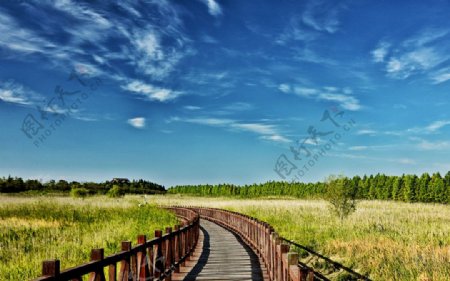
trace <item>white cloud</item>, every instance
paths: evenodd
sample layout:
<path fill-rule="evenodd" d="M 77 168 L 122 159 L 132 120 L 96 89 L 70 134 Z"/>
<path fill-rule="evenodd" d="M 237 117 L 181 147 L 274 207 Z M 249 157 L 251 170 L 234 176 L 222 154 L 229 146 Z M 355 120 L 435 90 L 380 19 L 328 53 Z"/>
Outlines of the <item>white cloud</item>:
<path fill-rule="evenodd" d="M 433 81 L 433 84 L 439 84 L 447 81 L 450 80 L 450 68 L 448 67 L 439 70 L 431 74 L 430 77 Z"/>
<path fill-rule="evenodd" d="M 16 92 L 11 91 L 13 90 L 7 89 L 0 89 L 0 100 L 5 101 L 3 102 L 15 103 L 25 105 L 30 104 L 26 97 L 22 96 Z"/>
<path fill-rule="evenodd" d="M 446 150 L 450 149 L 450 142 L 448 141 L 433 141 L 435 142 L 425 140 L 421 140 L 417 145 L 418 148 L 422 150 Z"/>
<path fill-rule="evenodd" d="M 442 54 L 433 48 L 429 47 L 427 48 L 420 48 L 406 53 L 400 56 L 390 58 L 386 66 L 386 70 L 389 75 L 394 78 L 404 79 L 414 74 L 423 72 L 433 68 L 437 66 L 448 59 L 450 56 Z"/>
<path fill-rule="evenodd" d="M 358 151 L 367 150 L 368 148 L 368 146 L 352 146 L 348 148 L 349 150 L 354 151 Z"/>
<path fill-rule="evenodd" d="M 22 85 L 12 80 L 8 80 L 10 81 L 2 82 L 0 80 L 0 100 L 5 102 L 18 104 L 23 105 L 33 105 L 40 96 L 32 91 L 33 90 L 28 89 Z"/>
<path fill-rule="evenodd" d="M 140 128 L 138 129 L 144 128 L 146 123 L 146 119 L 142 117 L 138 117 L 134 118 L 128 119 L 127 123 L 136 128 Z"/>
<path fill-rule="evenodd" d="M 289 41 L 293 41 L 310 42 L 316 39 L 318 36 L 317 32 L 313 31 L 306 27 L 302 23 L 302 19 L 297 16 L 293 16 L 288 23 L 281 34 L 276 38 L 275 43 L 281 45 L 285 45 L 289 43 Z M 257 27 L 247 25 L 252 31 L 258 34 L 265 34 L 264 29 Z"/>
<path fill-rule="evenodd" d="M 207 5 L 209 13 L 214 16 L 218 16 L 222 14 L 222 10 L 219 4 L 214 0 L 200 0 Z"/>
<path fill-rule="evenodd" d="M 8 15 L 0 12 L 0 46 L 13 51 L 23 53 L 47 53 L 49 48 L 50 50 L 56 46 L 49 41 L 36 34 L 32 31 L 28 29 L 22 27 L 17 23 L 15 19 Z"/>
<path fill-rule="evenodd" d="M 353 111 L 356 111 L 361 109 L 361 105 L 360 105 L 358 100 L 352 96 L 341 94 L 326 93 L 322 93 L 319 95 L 319 99 L 325 100 L 334 101 L 338 103 L 345 109 Z"/>
<path fill-rule="evenodd" d="M 177 117 L 173 117 L 168 120 L 168 122 L 185 122 L 190 123 L 210 126 L 215 127 L 220 127 L 229 129 L 233 131 L 239 131 L 250 132 L 255 134 L 260 135 L 260 139 L 268 140 L 276 142 L 292 142 L 287 137 L 282 136 L 276 126 L 270 124 L 250 122 L 240 122 L 235 120 L 229 119 L 212 118 L 208 117 L 188 118 L 184 119 Z"/>
<path fill-rule="evenodd" d="M 340 23 L 338 18 L 339 14 L 342 9 L 342 5 L 337 5 L 332 1 L 323 1 L 319 0 L 317 1 L 308 1 L 305 11 L 302 16 L 303 23 L 312 28 L 318 31 L 325 31 L 329 33 L 334 33 L 338 30 Z"/>
<path fill-rule="evenodd" d="M 234 121 L 229 119 L 211 118 L 187 118 L 189 119 L 181 120 L 185 122 L 199 124 L 213 126 L 223 126 L 228 125 L 233 123 Z"/>
<path fill-rule="evenodd" d="M 434 79 L 435 84 L 443 83 L 444 82 L 450 80 L 450 72 L 446 73 L 443 73 L 432 77 L 433 81 Z"/>
<path fill-rule="evenodd" d="M 436 84 L 447 81 L 450 77 L 445 69 L 438 69 L 444 62 L 450 59 L 450 55 L 447 50 L 445 44 L 441 44 L 437 41 L 448 35 L 448 30 L 443 30 L 429 29 L 418 33 L 418 34 L 396 45 L 386 42 L 380 43 L 371 53 L 375 62 L 384 64 L 385 70 L 389 77 L 397 79 L 405 79 L 414 75 L 425 73 L 432 71 L 435 72 L 430 77 Z M 389 49 L 395 50 L 389 53 Z"/>
<path fill-rule="evenodd" d="M 236 123 L 231 125 L 233 126 L 231 127 L 241 130 L 257 133 L 259 134 L 270 135 L 276 134 L 276 130 L 275 130 L 273 125 L 254 123 Z"/>
<path fill-rule="evenodd" d="M 277 142 L 287 143 L 292 142 L 292 141 L 280 135 L 272 135 L 268 136 L 262 136 L 259 138 L 272 141 Z"/>
<path fill-rule="evenodd" d="M 440 129 L 445 126 L 450 125 L 450 121 L 448 120 L 440 120 L 432 123 L 426 127 L 425 128 L 427 131 L 434 132 Z"/>
<path fill-rule="evenodd" d="M 187 105 L 183 107 L 186 109 L 189 110 L 199 110 L 202 108 L 198 106 Z"/>
<path fill-rule="evenodd" d="M 382 43 L 379 43 L 378 47 L 371 52 L 373 59 L 376 62 L 383 62 L 388 53 L 390 45 L 391 44 L 389 44 L 385 42 L 380 42 Z"/>
<path fill-rule="evenodd" d="M 359 135 L 373 135 L 377 134 L 377 131 L 368 129 L 364 129 L 357 131 L 356 134 Z"/>
<path fill-rule="evenodd" d="M 285 93 L 287 93 L 291 92 L 291 88 L 290 85 L 286 84 L 280 84 L 278 88 L 281 91 Z"/>
<path fill-rule="evenodd" d="M 223 107 L 224 110 L 231 111 L 244 111 L 251 110 L 253 107 L 253 105 L 245 102 L 237 102 L 233 103 Z"/>
<path fill-rule="evenodd" d="M 156 87 L 152 85 L 136 80 L 132 81 L 127 84 L 122 86 L 122 89 L 139 94 L 144 96 L 150 100 L 154 100 L 164 102 L 177 98 L 181 93 L 179 92 L 168 89 Z"/>
<path fill-rule="evenodd" d="M 320 92 L 316 89 L 303 87 L 294 87 L 292 92 L 299 96 L 305 97 L 309 97 L 317 95 Z"/>
<path fill-rule="evenodd" d="M 292 86 L 288 84 L 280 84 L 278 88 L 281 92 L 294 94 L 301 97 L 310 98 L 314 98 L 318 100 L 327 101 L 333 101 L 339 103 L 341 107 L 348 110 L 355 111 L 359 110 L 363 107 L 360 104 L 358 99 L 351 95 L 353 91 L 347 87 L 340 89 L 336 87 L 328 86 L 322 89 L 318 89 L 299 86 Z"/>

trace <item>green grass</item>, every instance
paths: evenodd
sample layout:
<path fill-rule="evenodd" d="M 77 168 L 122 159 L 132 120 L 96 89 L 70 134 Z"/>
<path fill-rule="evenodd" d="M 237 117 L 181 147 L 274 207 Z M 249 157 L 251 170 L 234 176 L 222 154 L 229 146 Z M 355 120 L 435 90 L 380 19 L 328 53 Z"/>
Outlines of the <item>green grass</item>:
<path fill-rule="evenodd" d="M 175 196 L 157 200 L 161 203 L 174 204 L 197 205 L 228 209 L 244 213 L 268 222 L 284 237 L 310 247 L 352 268 L 361 273 L 368 273 L 373 280 L 450 280 L 450 206 L 437 204 L 409 203 L 386 201 L 364 201 L 360 202 L 355 213 L 342 222 L 336 217 L 331 214 L 325 201 L 317 200 L 304 200 L 272 198 L 268 199 L 254 199 L 206 198 Z M 317 267 L 323 266 L 317 260 L 307 257 L 303 260 Z"/>
<path fill-rule="evenodd" d="M 67 268 L 80 264 L 89 260 L 90 250 L 94 248 L 105 248 L 105 256 L 120 251 L 120 241 L 131 240 L 134 244 L 138 234 L 145 234 L 152 238 L 155 229 L 163 229 L 167 226 L 173 226 L 178 222 L 174 215 L 151 204 L 147 204 L 139 207 L 138 203 L 143 200 L 136 196 L 125 199 L 110 199 L 104 196 L 85 199 L 74 199 L 67 197 L 22 197 L 0 196 L 0 280 L 26 280 L 39 276 L 43 260 L 56 258 L 61 260 L 62 268 Z"/>
<path fill-rule="evenodd" d="M 67 197 L 12 197 L 0 196 L 0 280 L 26 280 L 39 274 L 42 260 L 53 258 L 60 258 L 64 268 L 88 261 L 91 248 L 104 247 L 107 254 L 117 251 L 121 240 L 130 240 L 135 242 L 137 234 L 141 232 L 150 236 L 155 229 L 176 224 L 175 216 L 151 206 L 157 204 L 206 206 L 233 210 L 247 214 L 268 222 L 283 236 L 310 247 L 362 273 L 369 273 L 372 280 L 450 280 L 450 205 L 411 203 L 385 201 L 364 201 L 360 202 L 355 213 L 342 222 L 328 211 L 327 202 L 319 200 L 282 199 L 275 197 L 263 199 L 202 198 L 174 195 L 148 196 L 149 207 L 141 208 L 136 206 L 144 199 L 139 196 L 128 196 L 118 199 L 112 199 L 105 196 L 82 199 L 74 199 Z M 319 261 L 305 257 L 309 264 L 320 267 Z"/>

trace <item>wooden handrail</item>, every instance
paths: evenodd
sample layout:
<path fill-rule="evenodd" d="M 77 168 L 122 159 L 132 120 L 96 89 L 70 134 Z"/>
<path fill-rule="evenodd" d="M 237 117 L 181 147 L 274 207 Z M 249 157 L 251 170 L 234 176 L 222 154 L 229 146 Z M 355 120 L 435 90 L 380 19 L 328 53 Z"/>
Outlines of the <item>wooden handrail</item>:
<path fill-rule="evenodd" d="M 298 252 L 290 251 L 291 245 L 298 246 L 309 253 L 330 263 L 337 269 L 345 271 L 349 274 L 356 280 L 370 280 L 369 278 L 356 272 L 345 266 L 319 254 L 308 248 L 286 239 L 279 235 L 270 224 L 249 216 L 235 212 L 221 209 L 201 207 L 187 207 L 197 212 L 201 218 L 212 221 L 232 231 L 240 236 L 248 245 L 252 247 L 264 263 L 267 269 L 270 280 L 277 281 L 299 281 L 330 280 L 319 272 L 299 261 Z"/>
<path fill-rule="evenodd" d="M 91 261 L 81 265 L 61 271 L 59 260 L 48 260 L 43 262 L 42 272 L 42 276 L 33 281 L 59 281 L 72 280 L 81 281 L 84 275 L 89 275 L 89 281 L 102 281 L 107 280 L 112 281 L 121 280 L 171 280 L 171 273 L 174 271 L 179 271 L 179 267 L 183 265 L 184 261 L 191 255 L 196 245 L 199 235 L 199 214 L 194 210 L 181 207 L 172 207 L 166 208 L 174 212 L 180 218 L 184 221 L 183 225 L 175 225 L 174 228 L 166 228 L 166 234 L 162 235 L 162 230 L 155 230 L 155 238 L 148 240 L 145 235 L 138 235 L 137 245 L 132 247 L 130 241 L 122 241 L 122 251 L 105 257 L 103 249 L 93 249 L 91 253 Z M 104 273 L 105 268 L 108 268 L 108 279 Z M 118 263 L 120 268 L 118 272 Z"/>

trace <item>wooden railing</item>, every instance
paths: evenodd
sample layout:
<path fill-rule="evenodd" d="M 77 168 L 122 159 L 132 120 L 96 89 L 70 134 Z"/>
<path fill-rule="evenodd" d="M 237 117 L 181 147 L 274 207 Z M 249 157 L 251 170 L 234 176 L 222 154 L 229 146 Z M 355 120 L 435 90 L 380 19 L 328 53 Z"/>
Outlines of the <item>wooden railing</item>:
<path fill-rule="evenodd" d="M 349 280 L 370 280 L 369 278 L 360 274 L 305 247 L 294 243 L 283 238 L 275 232 L 273 227 L 267 223 L 259 220 L 239 213 L 220 209 L 210 208 L 188 207 L 196 211 L 202 219 L 206 219 L 214 222 L 232 231 L 240 236 L 248 245 L 252 247 L 262 260 L 267 268 L 270 280 L 279 281 L 300 281 L 329 280 L 327 277 L 305 264 L 299 261 L 299 254 L 290 249 L 292 244 L 309 252 L 318 258 L 324 259 L 328 262 L 331 262 L 331 266 L 339 270 L 345 271 L 349 276 Z"/>
<path fill-rule="evenodd" d="M 34 281 L 65 280 L 82 281 L 83 276 L 89 275 L 88 281 L 145 280 L 171 280 L 171 272 L 179 272 L 179 267 L 183 265 L 193 251 L 196 245 L 199 234 L 199 215 L 193 210 L 180 207 L 171 207 L 170 209 L 183 221 L 183 225 L 175 225 L 173 229 L 167 226 L 164 236 L 161 230 L 155 230 L 155 238 L 148 241 L 146 235 L 139 235 L 137 238 L 137 245 L 132 248 L 131 241 L 124 241 L 121 245 L 121 252 L 105 257 L 103 249 L 93 249 L 91 252 L 91 261 L 86 263 L 60 272 L 60 260 L 49 260 L 43 262 L 42 275 Z"/>

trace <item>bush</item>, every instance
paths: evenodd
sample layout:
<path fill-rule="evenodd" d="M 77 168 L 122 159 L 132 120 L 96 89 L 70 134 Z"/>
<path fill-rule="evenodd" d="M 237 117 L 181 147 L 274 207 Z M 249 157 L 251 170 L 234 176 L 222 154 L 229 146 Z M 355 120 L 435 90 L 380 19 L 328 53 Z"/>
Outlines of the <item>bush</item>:
<path fill-rule="evenodd" d="M 108 197 L 115 198 L 121 197 L 125 195 L 125 194 L 124 190 L 117 185 L 113 185 L 113 186 L 107 193 Z"/>
<path fill-rule="evenodd" d="M 82 198 L 86 197 L 89 193 L 89 191 L 85 188 L 72 188 L 70 192 L 71 197 L 78 198 Z"/>
<path fill-rule="evenodd" d="M 332 212 L 338 216 L 341 221 L 343 220 L 353 212 L 356 210 L 356 189 L 352 188 L 351 182 L 348 178 L 341 176 L 338 177 L 334 176 L 330 176 L 327 180 L 327 190 L 325 198 L 330 204 L 330 208 Z"/>

